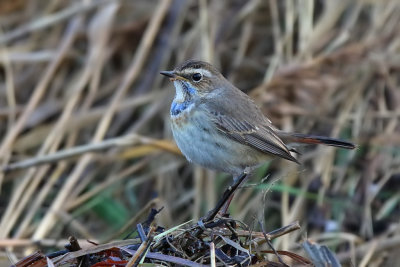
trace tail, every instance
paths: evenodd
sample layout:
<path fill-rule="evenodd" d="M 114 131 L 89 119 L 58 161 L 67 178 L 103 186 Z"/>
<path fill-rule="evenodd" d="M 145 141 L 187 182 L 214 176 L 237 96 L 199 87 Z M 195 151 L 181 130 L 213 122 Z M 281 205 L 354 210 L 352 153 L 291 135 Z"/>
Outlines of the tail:
<path fill-rule="evenodd" d="M 286 143 L 295 143 L 316 144 L 320 144 L 337 147 L 348 149 L 353 149 L 356 147 L 353 143 L 333 138 L 321 136 L 312 135 L 308 135 L 297 133 L 277 132 L 278 136 Z"/>

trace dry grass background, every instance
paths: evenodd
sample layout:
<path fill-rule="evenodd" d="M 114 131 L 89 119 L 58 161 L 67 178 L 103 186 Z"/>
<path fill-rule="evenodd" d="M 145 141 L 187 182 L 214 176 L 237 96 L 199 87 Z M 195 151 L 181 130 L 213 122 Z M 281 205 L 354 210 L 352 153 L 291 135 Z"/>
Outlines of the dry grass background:
<path fill-rule="evenodd" d="M 0 174 L 0 250 L 3 265 L 7 265 L 38 248 L 47 251 L 57 250 L 69 235 L 101 242 L 122 237 L 146 216 L 150 207 L 165 207 L 157 218 L 157 224 L 168 228 L 202 216 L 212 207 L 230 180 L 228 176 L 207 171 L 186 162 L 174 144 L 169 126 L 169 106 L 174 94 L 173 86 L 158 73 L 191 58 L 203 59 L 216 65 L 229 80 L 253 97 L 277 127 L 287 130 L 329 135 L 354 141 L 359 147 L 353 151 L 321 147 L 311 147 L 301 150 L 300 166 L 281 160 L 266 163 L 236 195 L 231 207 L 231 216 L 258 228 L 257 220 L 264 220 L 268 231 L 299 219 L 302 229 L 276 240 L 274 247 L 298 252 L 300 241 L 306 238 L 328 245 L 346 265 L 351 261 L 356 266 L 392 266 L 399 261 L 400 233 L 400 75 L 400 3 L 396 1 L 313 1 L 309 0 L 261 1 L 116 0 L 66 1 L 0 1 L 0 159 L 3 170 Z"/>

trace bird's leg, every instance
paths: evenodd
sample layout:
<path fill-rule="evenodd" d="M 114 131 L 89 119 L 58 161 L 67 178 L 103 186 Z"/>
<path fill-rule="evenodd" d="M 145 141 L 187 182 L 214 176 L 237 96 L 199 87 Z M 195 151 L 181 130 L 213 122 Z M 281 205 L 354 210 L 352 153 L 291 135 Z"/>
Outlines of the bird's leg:
<path fill-rule="evenodd" d="M 232 194 L 223 206 L 219 212 L 219 215 L 222 216 L 226 215 L 228 212 L 229 207 L 231 202 L 232 201 L 234 196 L 234 191 Z"/>
<path fill-rule="evenodd" d="M 229 187 L 232 187 L 238 184 L 236 188 L 232 193 L 229 198 L 229 200 L 228 198 L 219 212 L 220 215 L 223 216 L 226 214 L 227 214 L 231 201 L 232 201 L 237 188 L 238 188 L 243 184 L 244 184 L 246 180 L 247 174 L 242 178 L 244 171 L 243 173 L 233 179 L 233 184 Z"/>
<path fill-rule="evenodd" d="M 234 194 L 239 186 L 244 182 L 247 176 L 247 172 L 243 172 L 238 176 L 234 179 L 233 183 L 225 190 L 222 197 L 218 202 L 215 208 L 209 212 L 205 218 L 204 218 L 203 222 L 207 222 L 213 220 L 218 213 L 221 212 L 221 214 L 225 214 L 233 198 Z"/>
<path fill-rule="evenodd" d="M 211 222 L 220 211 L 223 207 L 223 212 L 225 213 L 228 208 L 231 201 L 237 188 L 244 182 L 247 176 L 247 172 L 244 172 L 235 178 L 233 184 L 228 187 L 223 194 L 222 198 L 220 199 L 214 209 L 210 210 L 205 217 L 201 219 L 198 223 L 200 226 L 204 226 L 204 223 Z"/>

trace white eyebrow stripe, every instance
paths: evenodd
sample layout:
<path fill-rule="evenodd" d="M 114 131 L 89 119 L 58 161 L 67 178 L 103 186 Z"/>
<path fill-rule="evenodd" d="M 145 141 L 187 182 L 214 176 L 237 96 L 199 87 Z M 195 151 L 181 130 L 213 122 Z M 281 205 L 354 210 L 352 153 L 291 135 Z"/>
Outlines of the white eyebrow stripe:
<path fill-rule="evenodd" d="M 211 77 L 211 73 L 207 70 L 203 69 L 199 69 L 199 71 L 202 75 L 207 77 Z"/>
<path fill-rule="evenodd" d="M 201 76 L 209 77 L 209 79 L 212 75 L 211 72 L 205 69 L 187 69 L 183 71 L 183 74 L 190 75 L 188 74 L 200 73 L 203 75 Z"/>

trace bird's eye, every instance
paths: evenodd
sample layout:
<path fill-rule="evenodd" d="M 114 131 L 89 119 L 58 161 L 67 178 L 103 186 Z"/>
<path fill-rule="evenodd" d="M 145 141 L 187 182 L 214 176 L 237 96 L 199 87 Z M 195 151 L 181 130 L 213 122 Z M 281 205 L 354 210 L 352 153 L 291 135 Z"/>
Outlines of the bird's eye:
<path fill-rule="evenodd" d="M 192 77 L 193 81 L 197 82 L 201 80 L 202 78 L 202 74 L 200 73 L 196 73 L 192 75 Z"/>

